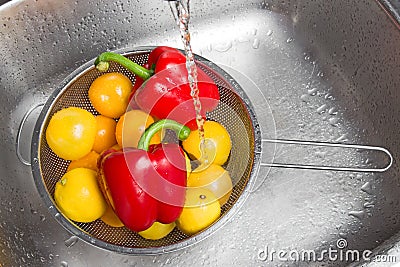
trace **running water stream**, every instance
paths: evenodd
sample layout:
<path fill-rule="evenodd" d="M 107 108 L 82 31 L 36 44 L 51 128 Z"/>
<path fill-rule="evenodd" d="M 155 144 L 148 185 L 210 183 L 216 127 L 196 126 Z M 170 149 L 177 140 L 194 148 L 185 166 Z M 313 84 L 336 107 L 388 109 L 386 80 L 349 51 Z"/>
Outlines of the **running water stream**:
<path fill-rule="evenodd" d="M 190 15 L 189 0 L 178 0 L 176 1 L 171 1 L 170 4 L 171 10 L 176 20 L 179 27 L 181 37 L 184 47 L 186 58 L 186 68 L 188 72 L 188 79 L 191 90 L 191 97 L 192 97 L 196 114 L 196 121 L 198 129 L 200 141 L 200 146 L 201 158 L 198 159 L 200 166 L 195 170 L 199 171 L 204 169 L 211 164 L 215 156 L 215 147 L 212 141 L 205 138 L 204 127 L 205 120 L 201 114 L 201 110 L 202 108 L 199 96 L 199 90 L 197 81 L 197 68 L 192 50 L 190 33 L 189 28 Z"/>

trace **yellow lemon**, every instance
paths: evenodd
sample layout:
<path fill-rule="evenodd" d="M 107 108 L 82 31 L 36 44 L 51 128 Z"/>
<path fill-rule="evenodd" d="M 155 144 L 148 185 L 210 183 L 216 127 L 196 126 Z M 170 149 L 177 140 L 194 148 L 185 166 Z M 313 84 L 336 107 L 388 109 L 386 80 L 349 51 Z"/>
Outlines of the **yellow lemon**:
<path fill-rule="evenodd" d="M 66 173 L 56 184 L 54 196 L 55 201 L 58 207 L 65 216 L 74 221 L 81 222 L 91 222 L 101 217 L 105 212 L 107 208 L 107 204 L 98 185 L 95 171 L 85 168 L 76 168 Z"/>
<path fill-rule="evenodd" d="M 88 153 L 88 154 L 81 158 L 76 160 L 71 161 L 67 169 L 67 171 L 78 168 L 87 168 L 96 171 L 98 170 L 97 163 L 98 157 L 99 159 L 99 155 L 97 152 L 93 151 L 92 151 Z"/>
<path fill-rule="evenodd" d="M 146 113 L 140 110 L 131 110 L 122 115 L 119 120 L 116 127 L 116 131 L 115 136 L 116 134 L 117 143 L 122 147 L 132 147 L 137 148 L 138 142 L 146 128 L 153 123 L 154 123 L 154 119 Z M 160 136 L 158 132 L 151 138 L 150 144 L 155 144 L 160 143 Z"/>
<path fill-rule="evenodd" d="M 229 156 L 231 148 L 231 141 L 230 136 L 227 130 L 222 125 L 217 122 L 213 121 L 206 121 L 204 124 L 204 136 L 207 141 L 213 141 L 208 144 L 213 144 L 215 148 L 215 157 L 212 163 L 222 165 L 226 162 Z M 188 138 L 182 142 L 183 147 L 188 154 L 193 155 L 197 159 L 201 159 L 200 144 L 200 139 L 199 132 L 200 131 L 196 130 L 191 132 Z"/>
<path fill-rule="evenodd" d="M 113 118 L 118 118 L 125 113 L 128 106 L 129 101 L 129 97 L 132 89 L 132 84 L 128 77 L 120 73 L 106 73 L 95 79 L 91 85 L 88 92 L 89 98 L 94 108 L 101 114 L 108 117 Z"/>
<path fill-rule="evenodd" d="M 190 175 L 187 181 L 187 187 L 195 187 L 204 188 L 210 190 L 216 197 L 220 201 L 221 206 L 225 204 L 229 199 L 230 195 L 232 191 L 232 181 L 228 171 L 227 171 L 222 167 L 216 164 L 212 164 L 207 168 L 199 172 L 194 171 Z"/>
<path fill-rule="evenodd" d="M 192 235 L 206 228 L 219 218 L 221 213 L 220 204 L 216 197 L 211 191 L 203 188 L 187 188 L 184 207 L 181 214 L 176 222 L 178 228 L 184 233 L 188 235 Z"/>
<path fill-rule="evenodd" d="M 46 130 L 46 140 L 49 146 L 56 155 L 66 160 L 76 160 L 88 154 L 92 149 L 95 140 L 96 132 L 96 119 L 91 113 L 83 109 L 75 107 L 69 107 L 59 111 L 52 116 Z"/>
<path fill-rule="evenodd" d="M 139 235 L 147 239 L 154 240 L 160 239 L 166 236 L 174 229 L 176 225 L 175 222 L 173 222 L 169 224 L 163 224 L 159 222 L 154 222 L 152 225 L 152 226 L 145 230 L 137 233 L 139 234 Z"/>
<path fill-rule="evenodd" d="M 111 118 L 101 115 L 97 115 L 99 116 L 96 116 L 97 127 L 97 131 L 94 144 L 93 146 L 93 150 L 98 153 L 100 153 L 116 144 L 117 144 L 116 138 L 115 137 L 116 121 Z"/>
<path fill-rule="evenodd" d="M 101 219 L 103 222 L 113 227 L 121 227 L 125 225 L 120 221 L 120 220 L 118 216 L 116 215 L 114 211 L 110 205 L 108 205 L 106 210 Z"/>

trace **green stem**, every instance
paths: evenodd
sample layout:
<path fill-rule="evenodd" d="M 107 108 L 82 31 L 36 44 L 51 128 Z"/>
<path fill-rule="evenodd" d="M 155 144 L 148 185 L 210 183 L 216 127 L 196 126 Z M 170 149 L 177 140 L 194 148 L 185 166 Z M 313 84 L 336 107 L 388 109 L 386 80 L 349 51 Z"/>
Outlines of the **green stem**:
<path fill-rule="evenodd" d="M 147 151 L 150 144 L 151 139 L 156 133 L 162 129 L 166 128 L 174 130 L 177 134 L 180 140 L 184 140 L 188 137 L 190 133 L 190 129 L 188 127 L 181 124 L 175 121 L 167 119 L 163 119 L 150 125 L 145 131 L 142 135 L 138 143 L 138 149 L 146 150 Z"/>
<path fill-rule="evenodd" d="M 138 76 L 145 80 L 149 78 L 154 74 L 154 70 L 149 70 L 132 61 L 124 56 L 116 53 L 110 52 L 105 52 L 101 54 L 100 54 L 95 61 L 95 65 L 98 70 L 103 72 L 108 70 L 110 61 L 116 62 L 126 68 L 133 73 Z"/>

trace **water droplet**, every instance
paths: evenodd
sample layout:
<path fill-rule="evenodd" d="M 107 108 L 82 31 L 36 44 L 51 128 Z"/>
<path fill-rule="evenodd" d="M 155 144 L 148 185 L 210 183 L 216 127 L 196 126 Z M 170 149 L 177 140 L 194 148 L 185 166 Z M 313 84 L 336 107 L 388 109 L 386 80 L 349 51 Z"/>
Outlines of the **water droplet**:
<path fill-rule="evenodd" d="M 254 35 L 254 37 L 257 33 L 257 29 L 255 27 L 252 31 L 252 35 Z"/>
<path fill-rule="evenodd" d="M 294 40 L 293 37 L 289 37 L 286 41 L 286 43 L 290 43 Z"/>
<path fill-rule="evenodd" d="M 324 104 L 318 108 L 317 109 L 317 113 L 322 114 L 323 112 L 324 114 L 327 108 L 327 105 L 325 104 Z"/>
<path fill-rule="evenodd" d="M 351 211 L 347 214 L 354 217 L 360 220 L 363 220 L 365 215 L 365 211 Z"/>
<path fill-rule="evenodd" d="M 370 182 L 366 182 L 361 188 L 362 191 L 368 194 L 372 195 L 373 193 L 372 188 L 372 184 Z"/>
<path fill-rule="evenodd" d="M 332 126 L 337 126 L 338 122 L 339 122 L 339 118 L 335 117 L 331 118 L 329 118 L 328 121 Z"/>
<path fill-rule="evenodd" d="M 248 41 L 250 41 L 248 37 L 242 36 L 240 36 L 237 41 L 240 43 L 250 42 Z"/>
<path fill-rule="evenodd" d="M 71 236 L 71 237 L 64 241 L 65 246 L 70 247 L 71 247 L 77 243 L 79 239 L 78 238 L 77 236 Z"/>
<path fill-rule="evenodd" d="M 337 108 L 335 107 L 333 107 L 329 109 L 328 113 L 332 115 L 336 115 L 338 112 L 337 113 Z"/>
<path fill-rule="evenodd" d="M 314 96 L 317 94 L 318 89 L 316 88 L 311 88 L 313 89 L 309 89 L 308 92 L 309 95 Z"/>
<path fill-rule="evenodd" d="M 40 219 L 42 222 L 46 220 L 45 216 L 44 215 L 40 215 Z"/>
<path fill-rule="evenodd" d="M 273 30 L 268 30 L 267 35 L 267 36 L 271 36 L 273 34 Z"/>
<path fill-rule="evenodd" d="M 308 94 L 305 94 L 301 95 L 300 99 L 304 102 L 308 102 L 309 100 L 309 95 Z"/>
<path fill-rule="evenodd" d="M 214 46 L 214 50 L 218 51 L 219 52 L 225 52 L 229 50 L 231 47 L 232 49 L 232 42 L 230 41 L 228 41 L 224 43 L 220 43 Z"/>
<path fill-rule="evenodd" d="M 338 232 L 340 233 L 338 234 L 341 238 L 345 238 L 346 239 L 347 238 L 347 234 L 342 232 Z"/>
<path fill-rule="evenodd" d="M 65 261 L 61 261 L 60 265 L 61 263 L 61 267 L 68 267 L 68 263 Z"/>
<path fill-rule="evenodd" d="M 334 141 L 336 142 L 343 142 L 348 141 L 347 134 L 344 134 L 342 135 L 338 138 Z"/>
<path fill-rule="evenodd" d="M 371 164 L 372 162 L 373 161 L 369 158 L 368 157 L 365 161 L 365 164 Z"/>
<path fill-rule="evenodd" d="M 304 60 L 309 61 L 310 60 L 310 56 L 306 54 L 304 57 Z"/>
<path fill-rule="evenodd" d="M 327 93 L 324 98 L 328 100 L 334 100 L 334 98 L 331 94 Z"/>
<path fill-rule="evenodd" d="M 257 38 L 255 38 L 252 44 L 252 46 L 254 49 L 258 49 L 260 44 L 260 40 Z"/>
<path fill-rule="evenodd" d="M 369 208 L 373 208 L 375 205 L 375 203 L 373 202 L 365 202 L 363 205 L 363 207 L 369 209 Z"/>

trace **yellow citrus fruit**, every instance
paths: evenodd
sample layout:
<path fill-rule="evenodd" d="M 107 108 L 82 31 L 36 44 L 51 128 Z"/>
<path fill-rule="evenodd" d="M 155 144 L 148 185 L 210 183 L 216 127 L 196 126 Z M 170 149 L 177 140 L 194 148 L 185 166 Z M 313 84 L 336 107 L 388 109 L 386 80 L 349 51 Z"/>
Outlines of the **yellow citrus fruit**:
<path fill-rule="evenodd" d="M 69 107 L 59 111 L 52 116 L 46 130 L 46 140 L 49 146 L 56 155 L 66 160 L 76 160 L 88 154 L 92 149 L 95 140 L 96 132 L 96 119 L 91 113 L 83 109 L 75 107 Z"/>
<path fill-rule="evenodd" d="M 204 133 L 205 139 L 215 146 L 215 157 L 212 163 L 222 165 L 226 162 L 229 156 L 231 148 L 231 141 L 230 136 L 226 129 L 222 125 L 217 122 L 213 121 L 206 121 L 204 124 Z M 191 132 L 188 138 L 182 142 L 183 147 L 188 154 L 193 155 L 197 159 L 201 159 L 200 145 L 200 141 L 199 132 L 200 131 L 196 130 Z"/>
<path fill-rule="evenodd" d="M 108 117 L 113 118 L 119 118 L 126 110 L 128 106 L 129 101 L 129 97 L 132 89 L 132 84 L 128 77 L 120 73 L 106 73 L 95 79 L 91 85 L 88 92 L 90 101 L 95 109 L 101 114 Z"/>
<path fill-rule="evenodd" d="M 202 188 L 187 188 L 186 192 L 185 203 L 181 214 L 176 222 L 178 228 L 184 233 L 188 235 L 192 235 L 206 228 L 219 218 L 221 213 L 220 204 L 214 194 L 209 190 Z"/>
<path fill-rule="evenodd" d="M 122 147 L 132 147 L 136 148 L 139 140 L 146 128 L 154 122 L 154 120 L 151 116 L 144 112 L 140 110 L 131 110 L 122 115 L 119 120 L 116 127 L 116 131 L 115 136 L 116 134 L 117 143 Z M 158 132 L 151 138 L 150 144 L 155 144 L 160 143 L 160 136 Z"/>
<path fill-rule="evenodd" d="M 173 222 L 169 224 L 163 224 L 159 222 L 154 222 L 152 225 L 152 226 L 145 230 L 137 233 L 144 238 L 152 240 L 155 240 L 160 239 L 166 236 L 174 229 L 176 225 L 175 222 Z"/>
<path fill-rule="evenodd" d="M 192 172 L 189 177 L 187 181 L 187 187 L 195 187 L 204 188 L 210 190 L 216 197 L 219 201 L 221 206 L 225 204 L 229 199 L 230 195 L 232 191 L 232 181 L 228 171 L 219 165 L 213 164 L 207 168 L 199 172 Z"/>
<path fill-rule="evenodd" d="M 98 115 L 97 117 L 96 115 L 97 128 L 97 132 L 94 144 L 93 146 L 93 150 L 98 153 L 100 153 L 116 144 L 117 144 L 116 138 L 115 137 L 116 121 L 111 118 L 102 115 Z"/>
<path fill-rule="evenodd" d="M 58 207 L 65 216 L 74 221 L 81 222 L 91 222 L 101 217 L 105 212 L 107 208 L 107 204 L 99 188 L 96 177 L 97 173 L 91 169 L 83 168 L 77 168 L 66 173 L 56 184 L 54 196 L 55 201 Z"/>
<path fill-rule="evenodd" d="M 108 205 L 106 210 L 101 219 L 103 222 L 113 227 L 121 227 L 125 225 L 123 224 L 115 213 L 113 209 L 110 205 Z"/>
<path fill-rule="evenodd" d="M 88 154 L 81 158 L 76 160 L 71 161 L 67 169 L 67 171 L 78 168 L 87 168 L 96 171 L 98 170 L 97 163 L 98 157 L 99 159 L 99 155 L 97 152 L 93 151 L 92 151 L 88 153 Z"/>

